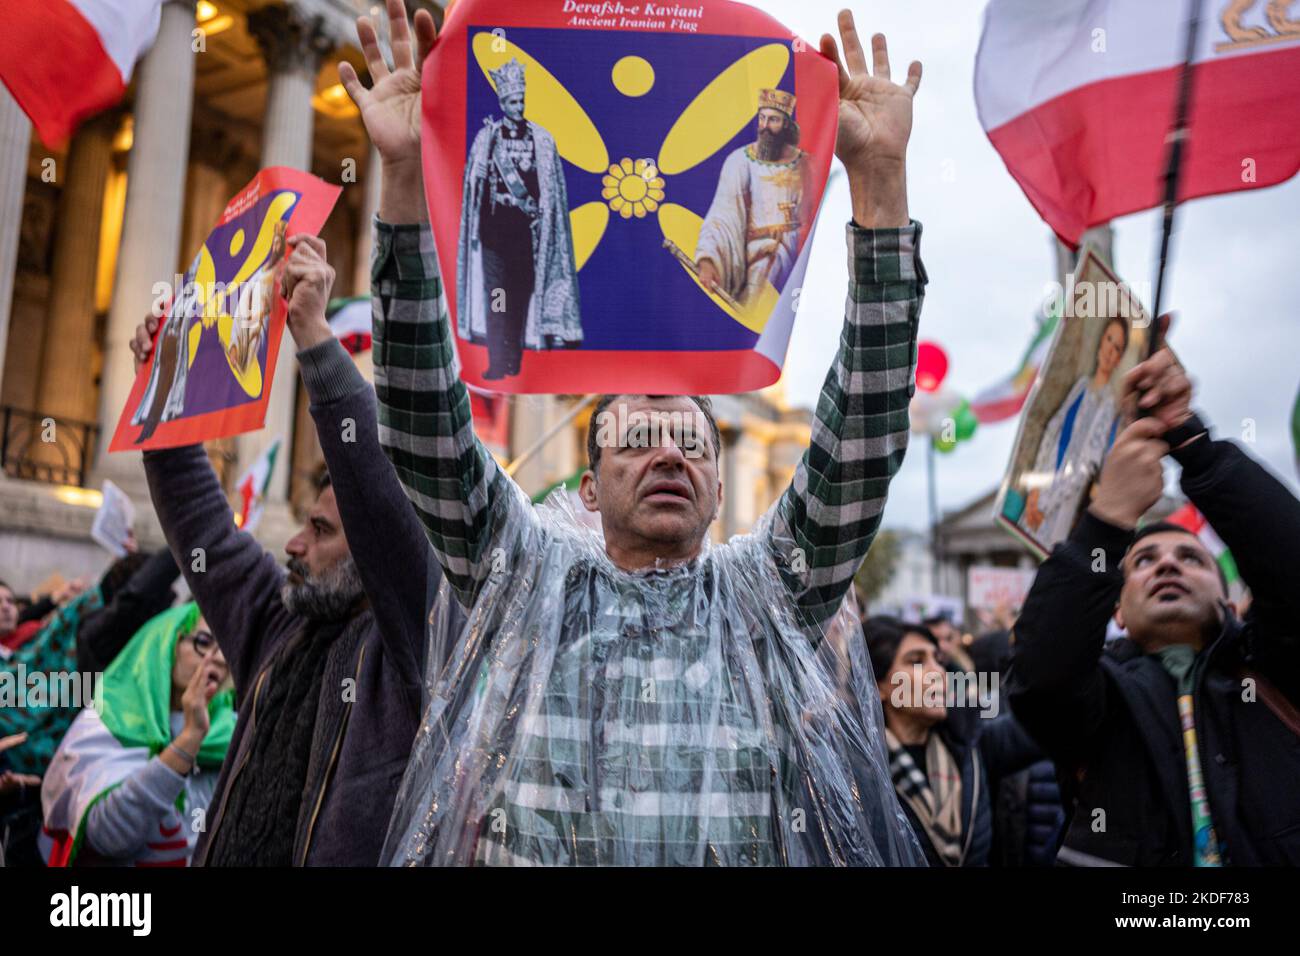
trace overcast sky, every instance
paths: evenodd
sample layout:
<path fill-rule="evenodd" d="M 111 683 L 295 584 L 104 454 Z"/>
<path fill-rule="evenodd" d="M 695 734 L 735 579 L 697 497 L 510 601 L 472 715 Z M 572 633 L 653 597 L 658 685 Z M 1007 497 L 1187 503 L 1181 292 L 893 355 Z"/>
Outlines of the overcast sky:
<path fill-rule="evenodd" d="M 941 343 L 951 358 L 946 386 L 968 397 L 1013 370 L 1027 344 L 1046 283 L 1056 276 L 1051 233 L 1007 172 L 979 124 L 971 82 L 984 5 L 976 0 L 879 0 L 853 6 L 860 33 L 884 32 L 889 38 L 894 77 L 903 76 L 912 58 L 924 62 L 924 79 L 917 98 L 909 158 L 909 196 L 912 215 L 924 224 L 922 254 L 930 279 L 921 320 L 921 337 Z M 1223 437 L 1241 437 L 1243 419 L 1254 419 L 1257 440 L 1247 447 L 1295 490 L 1298 484 L 1288 424 L 1300 377 L 1300 183 L 1296 178 L 1280 186 L 1194 201 L 1180 207 L 1173 264 L 1164 299 L 1179 314 L 1171 341 L 1199 387 L 1197 402 Z M 786 364 L 786 389 L 791 402 L 813 407 L 838 342 L 847 280 L 843 225 L 850 215 L 847 185 L 840 176 L 825 198 Z M 999 483 L 1015 436 L 1015 420 L 981 427 L 973 439 L 938 459 L 939 508 L 952 511 L 979 497 Z M 1153 283 L 1159 213 L 1146 212 L 1115 221 L 1115 266 L 1122 279 Z M 924 441 L 916 438 L 891 489 L 885 526 L 923 528 L 928 523 Z M 835 15 L 843 3 L 824 0 L 754 0 L 761 7 L 814 45 L 822 32 L 835 32 Z"/>

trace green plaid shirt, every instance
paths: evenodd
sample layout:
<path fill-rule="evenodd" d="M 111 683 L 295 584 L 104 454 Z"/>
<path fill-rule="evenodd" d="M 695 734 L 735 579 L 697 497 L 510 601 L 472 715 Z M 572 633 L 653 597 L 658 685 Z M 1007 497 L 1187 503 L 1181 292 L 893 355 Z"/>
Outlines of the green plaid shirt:
<path fill-rule="evenodd" d="M 810 637 L 839 606 L 878 529 L 889 484 L 907 448 L 918 320 L 926 277 L 917 253 L 920 224 L 902 229 L 867 231 L 848 225 L 850 283 L 840 347 L 819 399 L 810 447 L 753 539 L 713 549 L 693 565 L 657 576 L 619 604 L 619 617 L 581 634 L 565 634 L 541 691 L 513 730 L 510 771 L 484 820 L 475 858 L 486 863 L 616 862 L 652 864 L 687 860 L 699 845 L 708 845 L 708 861 L 733 864 L 773 863 L 773 789 L 795 790 L 799 757 L 788 730 L 753 708 L 753 689 L 741 692 L 735 668 L 709 673 L 710 627 L 692 601 L 710 561 L 723 581 L 745 570 L 728 548 L 764 549 Z M 380 440 L 421 520 L 458 600 L 472 610 L 490 577 L 496 548 L 519 545 L 518 529 L 539 523 L 530 501 L 473 435 L 468 392 L 460 379 L 431 232 L 427 226 L 391 226 L 378 221 L 373 263 L 374 354 Z M 650 620 L 634 596 L 649 586 L 658 609 L 680 605 L 682 613 Z M 655 701 L 642 699 L 646 679 L 654 681 Z M 488 825 L 496 809 L 504 811 L 503 827 Z"/>

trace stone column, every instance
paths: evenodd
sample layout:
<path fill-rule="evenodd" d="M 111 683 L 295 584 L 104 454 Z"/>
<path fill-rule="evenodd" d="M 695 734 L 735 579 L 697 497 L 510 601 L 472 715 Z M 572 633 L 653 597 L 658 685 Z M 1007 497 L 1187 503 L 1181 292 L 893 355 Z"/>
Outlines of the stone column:
<path fill-rule="evenodd" d="M 4 87 L 0 84 L 0 375 L 3 374 L 15 277 L 17 252 L 19 244 L 31 129 L 30 122 Z"/>
<path fill-rule="evenodd" d="M 370 291 L 370 271 L 373 240 L 373 219 L 378 210 L 381 179 L 381 162 L 377 149 L 371 144 L 364 182 L 360 184 L 362 189 L 361 202 L 358 208 L 356 237 L 354 247 L 354 261 L 352 295 L 368 295 Z"/>
<path fill-rule="evenodd" d="M 715 540 L 726 541 L 737 532 L 736 514 L 737 510 L 736 504 L 740 489 L 736 486 L 736 465 L 738 454 L 736 449 L 738 433 L 733 427 L 719 429 L 723 447 L 719 450 L 721 461 L 723 496 L 720 522 L 716 522 L 720 536 L 715 536 Z"/>
<path fill-rule="evenodd" d="M 322 57 L 335 45 L 325 32 L 323 17 L 308 18 L 294 8 L 268 5 L 248 14 L 248 27 L 260 46 L 267 64 L 268 83 L 261 158 L 262 166 L 287 166 L 309 171 L 311 167 L 314 112 L 311 101 Z M 273 437 L 282 436 L 284 443 L 268 487 L 268 501 L 285 502 L 288 496 L 297 399 L 297 368 L 294 345 L 286 331 L 280 347 L 264 431 L 239 436 L 239 469 L 247 467 Z"/>
<path fill-rule="evenodd" d="M 196 123 L 192 131 L 191 158 L 187 171 L 181 241 L 178 250 L 177 271 L 183 272 L 188 269 L 203 242 L 222 214 L 235 189 L 243 185 L 243 180 L 234 181 L 227 172 L 238 165 L 242 152 L 239 143 L 232 134 L 218 126 L 201 125 Z"/>
<path fill-rule="evenodd" d="M 735 477 L 731 492 L 735 497 L 733 516 L 735 523 L 734 532 L 749 532 L 771 499 L 767 466 L 767 450 L 761 437 L 741 418 L 736 440 L 730 452 L 735 459 Z"/>
<path fill-rule="evenodd" d="M 134 496 L 147 496 L 139 454 L 122 452 L 108 457 L 107 448 L 135 377 L 129 341 L 154 300 L 153 287 L 156 282 L 174 282 L 179 245 L 193 103 L 195 3 L 191 0 L 169 0 L 163 7 L 158 35 L 148 54 L 137 64 L 133 146 L 128 161 L 128 183 L 121 243 L 104 346 L 104 362 L 100 393 L 98 477 L 109 477 Z"/>
<path fill-rule="evenodd" d="M 94 117 L 78 129 L 58 177 L 63 184 L 55 236 L 55 244 L 36 407 L 41 414 L 87 422 L 95 415 L 94 383 L 91 372 L 95 332 L 95 285 L 104 194 L 112 158 L 112 138 L 121 119 L 115 110 Z"/>

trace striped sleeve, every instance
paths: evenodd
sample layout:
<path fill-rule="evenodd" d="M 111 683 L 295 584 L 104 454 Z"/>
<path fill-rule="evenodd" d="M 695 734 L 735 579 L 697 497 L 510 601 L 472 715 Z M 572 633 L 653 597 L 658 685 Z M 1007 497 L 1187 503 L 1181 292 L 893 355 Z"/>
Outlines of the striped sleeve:
<path fill-rule="evenodd" d="M 909 438 L 909 404 L 913 394 L 918 324 L 927 276 L 918 254 L 921 225 L 914 221 L 903 229 L 864 230 L 848 224 L 850 281 L 840 347 L 822 389 L 812 429 L 811 442 L 776 507 L 768 539 L 777 567 L 807 621 L 820 624 L 836 611 L 878 530 L 890 482 L 901 466 Z"/>
<path fill-rule="evenodd" d="M 459 375 L 433 239 L 428 224 L 390 225 L 376 218 L 372 265 L 372 302 L 374 377 L 379 408 L 379 438 L 460 602 L 469 608 L 491 569 L 500 538 L 510 529 L 518 530 L 535 518 L 521 489 L 504 473 L 473 432 L 469 394 Z"/>

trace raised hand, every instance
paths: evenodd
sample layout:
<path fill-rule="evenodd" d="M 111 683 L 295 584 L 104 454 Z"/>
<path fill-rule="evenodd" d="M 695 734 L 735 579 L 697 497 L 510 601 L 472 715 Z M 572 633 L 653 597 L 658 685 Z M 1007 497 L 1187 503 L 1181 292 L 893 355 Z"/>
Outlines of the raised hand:
<path fill-rule="evenodd" d="M 836 153 L 846 168 L 854 203 L 854 217 L 860 226 L 871 228 L 901 227 L 908 224 L 905 183 L 906 149 L 912 126 L 912 102 L 921 82 L 922 68 L 918 61 L 911 62 L 906 79 L 902 84 L 892 82 L 886 39 L 881 33 L 872 37 L 872 74 L 855 28 L 852 14 L 846 10 L 839 13 L 838 24 L 845 60 L 841 61 L 834 37 L 827 33 L 821 38 L 820 51 L 838 65 L 840 94 Z"/>
<path fill-rule="evenodd" d="M 373 84 L 369 91 L 363 86 L 352 66 L 345 61 L 339 63 L 340 80 L 359 110 L 369 138 L 379 152 L 383 165 L 380 210 L 381 218 L 393 223 L 417 221 L 425 218 L 420 162 L 421 98 L 421 72 L 423 64 L 436 39 L 436 28 L 431 14 L 422 8 L 414 16 L 414 44 L 402 0 L 386 0 L 393 64 L 391 71 L 384 59 L 375 27 L 368 17 L 357 18 L 357 34 Z"/>
<path fill-rule="evenodd" d="M 184 722 L 181 738 L 187 738 L 196 748 L 205 739 L 210 727 L 209 703 L 221 686 L 221 671 L 216 661 L 217 648 L 213 647 L 204 656 L 195 668 L 182 695 L 181 706 Z"/>
<path fill-rule="evenodd" d="M 1170 447 L 1161 439 L 1166 429 L 1158 418 L 1140 418 L 1121 432 L 1107 455 L 1100 476 L 1096 492 L 1089 509 L 1097 517 L 1119 528 L 1131 530 L 1145 513 L 1159 501 L 1164 488 L 1162 462 Z"/>
<path fill-rule="evenodd" d="M 1187 422 L 1192 416 L 1191 403 L 1194 387 L 1174 353 L 1166 347 L 1162 347 L 1153 355 L 1133 368 L 1125 377 L 1124 386 L 1126 398 L 1135 403 L 1137 409 L 1150 415 L 1161 423 L 1167 431 Z"/>
<path fill-rule="evenodd" d="M 307 234 L 296 234 L 288 239 L 292 251 L 285 262 L 281 278 L 282 290 L 288 301 L 287 325 L 299 350 L 307 348 L 333 337 L 325 315 L 336 272 L 326 261 L 326 243 L 318 237 Z"/>
<path fill-rule="evenodd" d="M 188 775 L 210 729 L 209 703 L 219 689 L 223 678 L 221 667 L 216 662 L 218 648 L 214 646 L 199 661 L 189 679 L 181 697 L 181 710 L 184 722 L 180 734 L 159 755 L 159 759 L 172 770 L 181 775 Z"/>
<path fill-rule="evenodd" d="M 162 320 L 158 317 L 151 314 L 146 316 L 145 320 L 137 326 L 133 336 L 129 344 L 134 358 L 134 366 L 137 373 L 141 366 L 148 358 L 153 348 L 154 338 Z"/>

